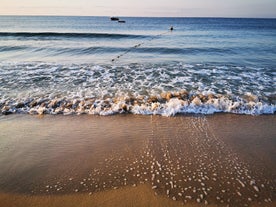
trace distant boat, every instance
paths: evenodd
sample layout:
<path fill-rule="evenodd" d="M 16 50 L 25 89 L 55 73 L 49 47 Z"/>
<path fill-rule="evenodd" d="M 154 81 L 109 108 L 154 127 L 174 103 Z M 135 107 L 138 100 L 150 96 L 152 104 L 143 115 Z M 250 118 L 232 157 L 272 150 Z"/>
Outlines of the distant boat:
<path fill-rule="evenodd" d="M 126 21 L 122 20 L 117 21 L 120 23 L 126 23 Z"/>
<path fill-rule="evenodd" d="M 119 18 L 117 17 L 111 17 L 110 20 L 113 21 L 119 21 Z"/>

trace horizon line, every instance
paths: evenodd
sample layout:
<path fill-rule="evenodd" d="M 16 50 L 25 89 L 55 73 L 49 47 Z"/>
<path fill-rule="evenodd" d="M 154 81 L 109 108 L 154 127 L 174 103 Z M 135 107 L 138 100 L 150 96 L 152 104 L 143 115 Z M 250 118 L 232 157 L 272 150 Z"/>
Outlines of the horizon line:
<path fill-rule="evenodd" d="M 111 15 L 110 16 L 104 15 L 61 15 L 43 14 L 38 14 L 40 15 L 32 14 L 0 14 L 0 16 L 41 16 L 41 17 L 45 16 L 50 17 L 50 16 L 55 17 L 110 17 L 115 16 L 115 17 L 134 18 L 213 18 L 238 19 L 276 19 L 276 17 L 242 17 L 236 16 L 238 17 L 226 16 L 129 16 Z"/>

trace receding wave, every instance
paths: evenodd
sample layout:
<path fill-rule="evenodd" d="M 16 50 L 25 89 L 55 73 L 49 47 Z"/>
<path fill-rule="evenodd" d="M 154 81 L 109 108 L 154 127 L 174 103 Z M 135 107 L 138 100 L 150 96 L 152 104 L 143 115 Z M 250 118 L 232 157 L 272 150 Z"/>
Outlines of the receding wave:
<path fill-rule="evenodd" d="M 53 37 L 68 38 L 116 38 L 139 38 L 150 37 L 148 36 L 142 35 L 126 34 L 106 33 L 69 33 L 49 32 L 0 32 L 0 37 L 14 37 L 33 38 L 45 38 L 49 37 L 49 38 Z"/>

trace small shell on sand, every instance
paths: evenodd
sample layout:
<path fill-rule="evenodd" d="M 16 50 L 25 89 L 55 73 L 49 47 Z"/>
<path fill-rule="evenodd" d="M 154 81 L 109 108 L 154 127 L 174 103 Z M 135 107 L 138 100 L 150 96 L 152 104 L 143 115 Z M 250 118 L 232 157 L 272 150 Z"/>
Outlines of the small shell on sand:
<path fill-rule="evenodd" d="M 202 200 L 204 196 L 203 195 L 203 194 L 201 194 L 199 195 Z"/>
<path fill-rule="evenodd" d="M 255 180 L 251 180 L 250 183 L 250 185 L 255 185 L 255 183 L 256 185 Z"/>
<path fill-rule="evenodd" d="M 171 188 L 172 190 L 174 186 L 172 181 L 170 181 Z"/>
<path fill-rule="evenodd" d="M 259 188 L 258 187 L 254 185 L 253 187 L 255 191 L 259 192 Z"/>
<path fill-rule="evenodd" d="M 237 179 L 236 180 L 242 185 L 240 186 L 245 187 L 245 185 L 241 180 Z"/>

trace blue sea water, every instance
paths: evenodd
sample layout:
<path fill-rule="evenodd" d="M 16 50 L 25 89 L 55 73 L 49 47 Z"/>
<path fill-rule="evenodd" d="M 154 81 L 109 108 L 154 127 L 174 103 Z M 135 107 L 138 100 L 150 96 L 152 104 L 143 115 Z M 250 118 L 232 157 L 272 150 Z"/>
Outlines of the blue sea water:
<path fill-rule="evenodd" d="M 72 17 L 50 16 L 0 16 L 0 108 L 3 114 L 16 113 L 83 114 L 99 114 L 104 115 L 120 113 L 149 114 L 174 115 L 178 113 L 196 113 L 211 114 L 217 112 L 222 112 L 244 114 L 274 114 L 276 110 L 276 19 L 197 18 L 149 18 L 121 17 L 126 23 L 111 21 L 109 17 Z M 174 30 L 170 31 L 172 25 Z"/>

